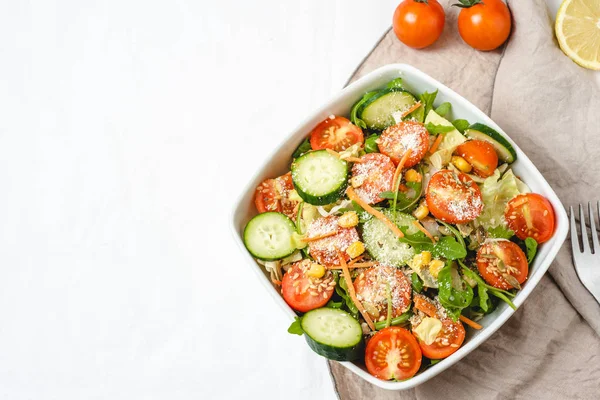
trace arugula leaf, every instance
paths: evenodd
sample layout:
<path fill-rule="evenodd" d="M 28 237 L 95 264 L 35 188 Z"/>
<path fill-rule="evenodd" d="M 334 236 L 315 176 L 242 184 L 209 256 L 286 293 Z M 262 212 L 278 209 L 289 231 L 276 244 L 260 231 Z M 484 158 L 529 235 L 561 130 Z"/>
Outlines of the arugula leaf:
<path fill-rule="evenodd" d="M 390 326 L 400 325 L 403 324 L 409 320 L 412 315 L 412 311 L 408 310 L 407 311 L 400 315 L 400 316 L 393 318 L 390 322 Z M 379 330 L 385 328 L 386 326 L 387 321 L 383 320 L 385 321 L 378 321 L 374 323 L 376 329 Z"/>
<path fill-rule="evenodd" d="M 435 135 L 446 133 L 455 129 L 455 127 L 451 126 L 437 125 L 430 122 L 429 122 L 424 125 L 430 134 Z"/>
<path fill-rule="evenodd" d="M 432 251 L 434 246 L 432 242 L 423 232 L 419 231 L 413 234 L 407 234 L 406 231 L 409 227 L 398 227 L 404 233 L 404 237 L 397 239 L 401 242 L 409 244 L 414 249 L 417 254 L 424 251 Z"/>
<path fill-rule="evenodd" d="M 335 287 L 336 292 L 344 301 L 346 307 L 350 314 L 356 318 L 358 318 L 359 311 L 355 304 L 349 295 L 347 291 L 349 286 L 347 285 L 344 277 L 337 275 L 339 278 L 338 283 Z"/>
<path fill-rule="evenodd" d="M 309 141 L 306 137 L 298 147 L 297 147 L 292 156 L 294 159 L 299 157 L 312 149 Z"/>
<path fill-rule="evenodd" d="M 358 214 L 359 220 L 360 223 L 364 223 L 372 218 L 373 218 L 373 216 L 364 210 L 359 204 L 354 201 L 352 201 L 352 207 L 354 211 Z"/>
<path fill-rule="evenodd" d="M 404 89 L 403 85 L 403 81 L 402 78 L 396 78 L 388 83 L 386 86 L 386 88 L 393 89 Z"/>
<path fill-rule="evenodd" d="M 513 293 L 503 290 L 496 288 L 486 284 L 482 278 L 475 272 L 470 269 L 463 263 L 459 260 L 459 264 L 461 265 L 463 274 L 467 277 L 477 282 L 478 289 L 478 293 L 480 300 L 480 307 L 484 309 L 481 299 L 489 293 L 505 302 L 512 308 L 516 311 L 516 307 L 509 298 L 515 296 Z M 486 307 L 487 305 L 487 299 L 486 301 Z"/>
<path fill-rule="evenodd" d="M 444 258 L 448 260 L 454 260 L 461 259 L 467 256 L 467 251 L 465 246 L 457 241 L 454 237 L 444 236 L 437 242 L 433 248 L 432 256 L 438 258 Z"/>
<path fill-rule="evenodd" d="M 336 302 L 332 300 L 330 300 L 326 305 L 326 307 L 335 309 L 339 309 L 342 307 L 343 303 L 344 302 Z"/>
<path fill-rule="evenodd" d="M 352 123 L 358 126 L 363 129 L 368 129 L 364 121 L 357 116 L 358 112 L 362 105 L 366 103 L 370 98 L 380 92 L 378 91 L 373 91 L 367 93 L 352 107 L 350 115 L 350 119 Z"/>
<path fill-rule="evenodd" d="M 415 271 L 411 275 L 411 281 L 412 287 L 415 292 L 420 293 L 423 289 L 423 283 L 421 279 Z"/>
<path fill-rule="evenodd" d="M 460 132 L 464 134 L 465 130 L 470 126 L 470 124 L 467 120 L 463 119 L 457 119 L 453 121 L 452 122 L 453 126 Z"/>
<path fill-rule="evenodd" d="M 535 257 L 536 256 L 538 244 L 536 240 L 530 237 L 529 237 L 525 239 L 525 243 L 527 251 L 527 259 L 529 264 L 531 264 Z"/>
<path fill-rule="evenodd" d="M 460 278 L 460 284 L 463 288 L 458 288 L 453 285 L 452 262 L 447 260 L 446 266 L 441 269 L 438 274 L 438 295 L 440 302 L 444 307 L 453 320 L 457 320 L 460 315 L 462 310 L 470 305 L 473 299 L 473 289 Z"/>
<path fill-rule="evenodd" d="M 421 182 L 407 182 L 406 186 L 410 188 L 415 193 L 411 193 L 411 191 L 403 192 L 398 191 L 395 193 L 396 197 L 394 198 L 391 207 L 394 216 L 396 211 L 400 211 L 402 212 L 410 210 L 412 207 L 416 206 L 422 194 L 423 187 L 423 183 L 421 179 Z M 423 172 L 422 167 L 419 167 L 419 174 L 423 177 Z M 413 197 L 409 196 L 409 194 L 413 194 Z"/>
<path fill-rule="evenodd" d="M 478 291 L 478 295 L 480 307 L 484 312 L 487 312 L 489 307 L 488 300 L 489 302 L 489 298 L 488 294 L 487 289 L 485 286 L 479 285 L 477 287 Z"/>
<path fill-rule="evenodd" d="M 424 93 L 420 95 L 420 99 L 424 107 L 424 112 L 425 118 L 429 112 L 433 109 L 433 104 L 437 95 L 438 91 L 437 89 L 436 91 L 431 93 L 425 92 Z"/>
<path fill-rule="evenodd" d="M 374 153 L 379 152 L 379 149 L 377 144 L 376 141 L 379 137 L 380 136 L 375 134 L 370 136 L 365 140 L 365 144 L 364 149 L 366 153 Z"/>
<path fill-rule="evenodd" d="M 502 225 L 499 225 L 495 227 L 491 227 L 487 230 L 490 237 L 494 238 L 503 239 L 509 239 L 514 236 L 515 232 L 506 227 Z"/>
<path fill-rule="evenodd" d="M 447 102 L 445 102 L 435 109 L 435 112 L 442 117 L 445 117 L 451 110 L 451 103 Z"/>
<path fill-rule="evenodd" d="M 294 334 L 302 336 L 304 332 L 301 325 L 301 318 L 299 317 L 295 317 L 295 319 L 290 326 L 287 331 L 291 334 Z"/>
<path fill-rule="evenodd" d="M 466 248 L 466 245 L 463 237 L 459 230 L 453 226 L 445 222 L 438 219 L 436 219 L 436 221 L 446 227 L 455 237 L 458 243 L 464 248 Z"/>
<path fill-rule="evenodd" d="M 379 197 L 383 199 L 392 200 L 396 197 L 396 196 L 395 192 L 391 191 L 386 191 L 378 194 Z"/>

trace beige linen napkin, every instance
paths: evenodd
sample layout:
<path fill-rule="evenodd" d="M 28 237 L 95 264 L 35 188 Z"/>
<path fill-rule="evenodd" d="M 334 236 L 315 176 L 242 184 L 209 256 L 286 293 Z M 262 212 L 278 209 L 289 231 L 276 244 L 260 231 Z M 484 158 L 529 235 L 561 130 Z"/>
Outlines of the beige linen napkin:
<path fill-rule="evenodd" d="M 351 79 L 356 79 L 382 65 L 400 62 L 410 64 L 424 71 L 464 96 L 488 114 L 516 141 L 550 183 L 566 206 L 600 199 L 600 93 L 593 74 L 570 61 L 558 48 L 553 32 L 552 19 L 543 0 L 513 0 L 509 2 L 513 16 L 513 33 L 506 47 L 496 51 L 484 53 L 473 50 L 461 41 L 456 28 L 457 9 L 448 5 L 455 1 L 442 1 L 447 14 L 446 27 L 441 39 L 429 49 L 413 50 L 401 44 L 390 30 L 359 67 Z M 369 384 L 333 361 L 330 365 L 337 391 L 341 399 L 501 399 L 529 398 L 552 399 L 600 399 L 600 307 L 577 279 L 571 259 L 570 245 L 567 241 L 547 274 L 524 304 L 506 324 L 487 341 L 454 366 L 417 388 L 402 392 L 386 391 Z"/>

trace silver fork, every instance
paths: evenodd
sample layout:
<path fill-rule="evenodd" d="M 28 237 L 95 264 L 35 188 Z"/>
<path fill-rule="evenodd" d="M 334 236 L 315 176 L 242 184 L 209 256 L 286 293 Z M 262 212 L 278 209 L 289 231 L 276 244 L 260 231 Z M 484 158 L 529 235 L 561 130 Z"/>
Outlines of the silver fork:
<path fill-rule="evenodd" d="M 590 237 L 587 230 L 584 208 L 580 203 L 579 208 L 581 235 L 581 240 L 583 243 L 583 252 L 581 248 L 573 207 L 570 207 L 570 229 L 573 259 L 576 271 L 581 282 L 596 299 L 600 304 L 600 244 L 596 227 L 593 209 L 591 203 L 588 203 L 588 210 L 590 225 L 592 246 L 590 246 Z M 597 202 L 597 209 L 600 216 L 600 202 Z"/>

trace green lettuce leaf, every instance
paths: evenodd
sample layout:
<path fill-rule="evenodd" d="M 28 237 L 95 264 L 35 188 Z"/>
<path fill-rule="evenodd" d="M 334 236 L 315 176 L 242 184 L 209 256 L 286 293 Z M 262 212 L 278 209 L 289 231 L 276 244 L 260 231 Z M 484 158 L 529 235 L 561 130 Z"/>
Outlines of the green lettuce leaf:
<path fill-rule="evenodd" d="M 502 176 L 498 168 L 493 175 L 487 178 L 480 186 L 484 204 L 483 212 L 476 220 L 476 224 L 482 226 L 487 229 L 496 227 L 500 225 L 505 225 L 504 213 L 507 203 L 518 194 L 529 191 L 528 187 L 518 179 L 510 169 L 505 172 Z"/>

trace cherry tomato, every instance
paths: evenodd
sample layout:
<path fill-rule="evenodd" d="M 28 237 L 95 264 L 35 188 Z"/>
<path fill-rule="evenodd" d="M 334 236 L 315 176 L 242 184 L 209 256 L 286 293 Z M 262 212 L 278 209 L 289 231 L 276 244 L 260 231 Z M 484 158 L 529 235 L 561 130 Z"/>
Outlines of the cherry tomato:
<path fill-rule="evenodd" d="M 326 304 L 332 296 L 334 291 L 334 286 L 329 285 L 334 279 L 332 272 L 327 270 L 323 277 L 319 278 L 310 277 L 307 272 L 311 267 L 312 262 L 306 259 L 293 264 L 290 268 L 284 275 L 282 281 L 282 295 L 287 304 L 296 311 L 305 312 L 322 307 Z"/>
<path fill-rule="evenodd" d="M 444 319 L 442 322 L 442 329 L 432 344 L 428 345 L 417 337 L 417 339 L 423 355 L 431 359 L 440 359 L 448 357 L 460 348 L 465 338 L 465 329 L 460 321 L 455 322 L 450 319 Z"/>
<path fill-rule="evenodd" d="M 553 235 L 555 226 L 555 217 L 553 208 L 550 202 L 544 197 L 538 194 L 532 193 L 518 195 L 507 204 L 505 214 L 505 218 L 508 223 L 509 228 L 522 240 L 531 237 L 539 243 L 547 242 Z"/>
<path fill-rule="evenodd" d="M 494 172 L 498 165 L 498 156 L 494 148 L 490 143 L 480 140 L 473 140 L 466 142 L 457 147 L 456 153 L 466 160 L 473 168 L 475 173 L 480 176 L 485 178 L 491 176 Z"/>
<path fill-rule="evenodd" d="M 291 173 L 272 179 L 268 179 L 262 182 L 257 188 L 255 194 L 255 205 L 259 213 L 270 211 L 282 212 L 295 221 L 298 201 L 289 199 L 290 192 L 294 189 L 292 181 Z"/>
<path fill-rule="evenodd" d="M 381 321 L 386 320 L 388 304 L 387 296 L 388 284 L 391 292 L 392 304 L 392 318 L 399 316 L 403 313 L 408 310 L 411 300 L 412 287 L 410 282 L 399 268 L 389 266 L 379 265 L 361 272 L 354 282 L 355 291 L 357 295 L 361 296 L 361 301 L 370 317 L 375 321 Z"/>
<path fill-rule="evenodd" d="M 401 42 L 410 47 L 420 49 L 428 46 L 434 43 L 440 36 L 443 30 L 445 22 L 445 13 L 443 7 L 439 4 L 437 0 L 420 1 L 414 0 L 404 0 L 398 6 L 395 11 L 393 18 L 393 28 L 396 35 Z"/>
<path fill-rule="evenodd" d="M 359 197 L 369 204 L 371 204 L 383 201 L 379 194 L 386 191 L 391 191 L 393 187 L 393 178 L 395 171 L 395 166 L 391 159 L 386 155 L 379 153 L 370 153 L 361 157 L 361 161 L 354 164 L 352 168 L 352 174 L 351 183 Z"/>
<path fill-rule="evenodd" d="M 527 279 L 528 273 L 528 266 L 527 257 L 518 245 L 508 240 L 500 240 L 498 241 L 489 241 L 483 244 L 479 249 L 477 255 L 477 264 L 479 272 L 486 282 L 495 287 L 506 290 L 516 288 L 520 288 L 520 285 Z"/>
<path fill-rule="evenodd" d="M 310 143 L 313 150 L 325 149 L 328 148 L 340 152 L 355 144 L 364 142 L 364 137 L 361 128 L 351 123 L 348 119 L 338 116 L 333 117 L 329 117 L 317 125 L 312 131 L 310 135 Z"/>
<path fill-rule="evenodd" d="M 308 228 L 306 234 L 308 238 L 326 235 L 332 232 L 336 232 L 334 235 L 328 236 L 318 240 L 310 241 L 308 247 L 310 256 L 314 258 L 319 263 L 326 266 L 336 265 L 340 265 L 340 263 L 336 249 L 337 249 L 343 254 L 346 261 L 350 260 L 350 256 L 346 253 L 347 248 L 355 242 L 361 240 L 355 228 L 343 228 L 338 225 L 338 217 L 335 216 L 319 217 L 311 223 Z"/>
<path fill-rule="evenodd" d="M 511 31 L 511 17 L 509 9 L 503 1 L 499 0 L 486 0 L 467 8 L 462 8 L 458 17 L 458 27 L 459 33 L 463 40 L 470 46 L 478 50 L 485 51 L 496 49 L 506 41 Z"/>
<path fill-rule="evenodd" d="M 468 176 L 462 173 L 458 173 L 448 170 L 440 170 L 433 175 L 429 182 L 426 193 L 426 201 L 430 212 L 437 218 L 445 222 L 452 224 L 466 223 L 473 220 L 479 216 L 483 209 L 483 202 L 480 190 L 476 183 Z"/>
<path fill-rule="evenodd" d="M 389 380 L 393 379 L 400 380 L 407 379 L 415 375 L 421 366 L 422 358 L 422 353 L 417 341 L 413 335 L 407 330 L 403 328 L 395 326 L 391 326 L 378 332 L 371 338 L 367 344 L 365 354 L 365 362 L 367 369 L 371 375 L 383 380 Z"/>
<path fill-rule="evenodd" d="M 398 164 L 403 155 L 410 149 L 411 153 L 403 167 L 408 168 L 418 164 L 427 152 L 429 148 L 429 133 L 423 124 L 415 121 L 403 121 L 386 129 L 381 135 L 377 142 L 380 152 L 390 157 L 395 164 Z"/>

